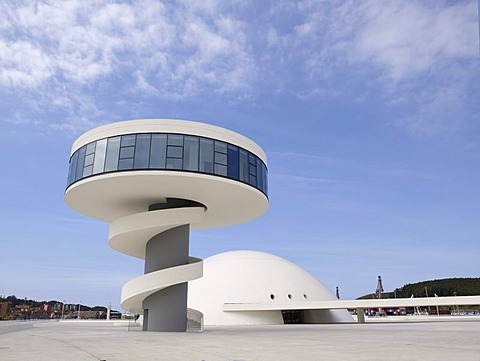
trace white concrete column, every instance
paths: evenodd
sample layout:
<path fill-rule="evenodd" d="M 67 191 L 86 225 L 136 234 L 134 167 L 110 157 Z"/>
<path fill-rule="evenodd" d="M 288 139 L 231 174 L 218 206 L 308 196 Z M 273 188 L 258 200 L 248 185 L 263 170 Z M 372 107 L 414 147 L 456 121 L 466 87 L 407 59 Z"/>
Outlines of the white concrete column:
<path fill-rule="evenodd" d="M 144 318 L 144 331 L 181 332 L 186 332 L 187 316 L 187 289 L 188 285 L 187 282 L 171 286 L 154 293 L 143 300 Z M 169 230 L 159 234 L 148 241 L 145 254 L 145 274 L 172 267 L 189 264 L 188 250 L 189 246 L 189 225 L 184 225 Z"/>
<path fill-rule="evenodd" d="M 362 308 L 358 308 L 356 309 L 357 315 L 357 322 L 360 323 L 365 323 L 365 318 L 364 309 Z"/>

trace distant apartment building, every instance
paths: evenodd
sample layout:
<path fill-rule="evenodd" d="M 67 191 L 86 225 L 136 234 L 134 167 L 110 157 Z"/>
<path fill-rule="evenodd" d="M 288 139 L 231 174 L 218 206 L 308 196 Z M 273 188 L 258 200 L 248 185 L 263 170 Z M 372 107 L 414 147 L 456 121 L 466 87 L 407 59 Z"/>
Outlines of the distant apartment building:
<path fill-rule="evenodd" d="M 0 302 L 0 319 L 5 319 L 7 316 L 9 312 L 9 302 Z"/>

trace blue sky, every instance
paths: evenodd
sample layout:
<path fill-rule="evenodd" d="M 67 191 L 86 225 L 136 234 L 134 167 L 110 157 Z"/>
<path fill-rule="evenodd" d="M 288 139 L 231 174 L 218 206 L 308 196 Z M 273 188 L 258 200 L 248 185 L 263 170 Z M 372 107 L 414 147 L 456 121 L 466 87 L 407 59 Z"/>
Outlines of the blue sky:
<path fill-rule="evenodd" d="M 143 273 L 143 262 L 114 251 L 107 246 L 108 225 L 73 212 L 63 201 L 70 147 L 77 137 L 93 127 L 115 121 L 140 118 L 175 118 L 203 121 L 240 132 L 263 146 L 268 156 L 270 209 L 264 216 L 243 225 L 191 232 L 190 254 L 204 258 L 227 250 L 250 249 L 270 252 L 296 262 L 325 283 L 333 291 L 339 285 L 342 298 L 354 298 L 375 290 L 377 274 L 383 276 L 386 291 L 421 280 L 449 277 L 479 277 L 480 235 L 480 67 L 477 1 L 272 1 L 139 1 L 131 2 L 70 0 L 1 2 L 0 9 L 0 126 L 1 173 L 0 294 L 96 305 L 111 302 L 118 308 L 122 284 Z"/>

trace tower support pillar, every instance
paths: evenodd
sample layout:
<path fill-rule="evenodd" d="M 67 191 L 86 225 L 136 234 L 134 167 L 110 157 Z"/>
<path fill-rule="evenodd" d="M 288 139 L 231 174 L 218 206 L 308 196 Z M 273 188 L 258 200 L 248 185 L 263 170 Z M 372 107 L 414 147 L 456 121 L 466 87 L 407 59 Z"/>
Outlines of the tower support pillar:
<path fill-rule="evenodd" d="M 142 306 L 144 310 L 144 331 L 185 332 L 187 323 L 187 301 L 188 283 L 181 283 L 161 290 L 144 299 Z M 167 268 L 188 264 L 189 260 L 189 225 L 183 225 L 171 229 L 157 235 L 148 241 L 145 253 L 145 274 Z"/>

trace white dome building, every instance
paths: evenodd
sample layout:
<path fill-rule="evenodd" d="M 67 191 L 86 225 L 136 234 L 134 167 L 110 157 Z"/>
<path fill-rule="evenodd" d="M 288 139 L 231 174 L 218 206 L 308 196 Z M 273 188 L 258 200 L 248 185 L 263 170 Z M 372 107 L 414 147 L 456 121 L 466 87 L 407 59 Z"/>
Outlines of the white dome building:
<path fill-rule="evenodd" d="M 300 323 L 327 323 L 352 322 L 353 320 L 347 310 L 297 310 L 289 310 L 288 305 L 306 304 L 313 301 L 321 301 L 336 300 L 335 296 L 320 282 L 310 274 L 292 262 L 271 254 L 254 251 L 232 251 L 208 257 L 204 261 L 203 277 L 189 282 L 188 308 L 203 312 L 204 325 L 238 325 Z M 277 304 L 286 305 L 285 309 L 278 310 L 229 312 L 223 311 L 224 303 L 250 303 L 270 305 Z"/>

